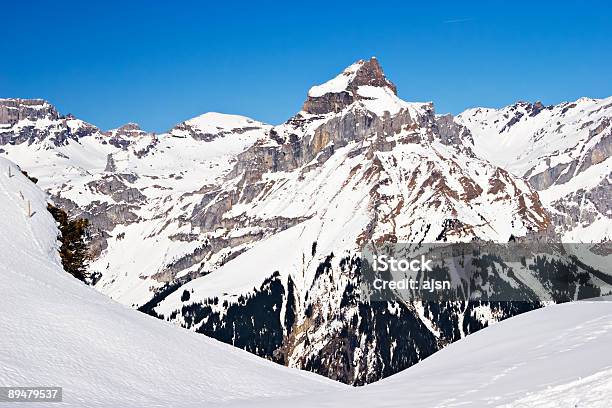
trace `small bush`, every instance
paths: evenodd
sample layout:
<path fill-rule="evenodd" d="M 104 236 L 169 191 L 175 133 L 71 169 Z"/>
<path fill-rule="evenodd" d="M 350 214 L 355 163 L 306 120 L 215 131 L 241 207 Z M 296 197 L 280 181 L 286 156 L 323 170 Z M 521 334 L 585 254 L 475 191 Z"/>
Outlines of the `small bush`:
<path fill-rule="evenodd" d="M 22 170 L 21 169 L 22 174 L 32 181 L 35 184 L 37 184 L 38 180 L 37 178 L 29 175 L 26 171 Z"/>

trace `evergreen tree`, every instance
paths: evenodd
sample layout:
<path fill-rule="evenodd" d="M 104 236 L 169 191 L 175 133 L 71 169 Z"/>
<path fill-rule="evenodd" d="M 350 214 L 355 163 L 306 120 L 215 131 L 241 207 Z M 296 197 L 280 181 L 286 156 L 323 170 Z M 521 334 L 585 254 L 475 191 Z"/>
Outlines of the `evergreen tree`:
<path fill-rule="evenodd" d="M 86 233 L 89 223 L 87 219 L 78 218 L 74 219 L 70 219 L 65 211 L 48 203 L 48 210 L 59 224 L 60 235 L 58 238 L 62 244 L 59 251 L 63 266 L 66 271 L 78 279 L 87 283 L 92 283 L 90 278 L 87 273 L 87 269 L 89 258 L 87 245 L 85 241 Z"/>

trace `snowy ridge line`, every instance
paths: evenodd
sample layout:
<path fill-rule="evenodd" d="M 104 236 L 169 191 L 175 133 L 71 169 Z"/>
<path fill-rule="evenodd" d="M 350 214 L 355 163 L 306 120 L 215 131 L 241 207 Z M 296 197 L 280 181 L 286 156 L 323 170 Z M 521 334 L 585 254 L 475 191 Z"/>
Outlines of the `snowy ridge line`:
<path fill-rule="evenodd" d="M 552 106 L 545 106 L 538 102 L 534 104 L 523 102 L 499 109 L 477 108 L 469 109 L 457 116 L 457 122 L 469 128 L 472 136 L 471 145 L 476 154 L 526 180 L 537 190 L 545 205 L 553 215 L 553 222 L 565 242 L 576 241 L 595 242 L 612 239 L 612 210 L 605 203 L 610 201 L 610 185 L 612 181 L 612 168 L 610 160 L 612 149 L 612 97 L 599 99 L 581 98 L 574 102 L 567 102 Z"/>

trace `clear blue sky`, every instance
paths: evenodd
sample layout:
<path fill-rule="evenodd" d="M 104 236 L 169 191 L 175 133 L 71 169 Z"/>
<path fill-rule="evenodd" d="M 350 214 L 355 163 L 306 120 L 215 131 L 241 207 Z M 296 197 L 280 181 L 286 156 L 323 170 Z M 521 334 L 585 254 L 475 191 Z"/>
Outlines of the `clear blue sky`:
<path fill-rule="evenodd" d="M 434 101 L 438 113 L 456 113 L 473 106 L 503 106 L 519 100 L 538 101 L 550 104 L 583 96 L 604 97 L 612 95 L 612 8 L 607 1 L 559 1 L 413 2 L 354 1 L 248 2 L 130 1 L 115 2 L 51 1 L 3 1 L 0 41 L 0 97 L 46 98 L 64 113 L 71 113 L 107 130 L 133 120 L 147 130 L 162 131 L 183 120 L 207 111 L 242 114 L 273 124 L 280 123 L 299 110 L 309 87 L 331 78 L 355 60 L 377 55 L 388 77 L 397 85 L 401 98 L 412 101 Z"/>

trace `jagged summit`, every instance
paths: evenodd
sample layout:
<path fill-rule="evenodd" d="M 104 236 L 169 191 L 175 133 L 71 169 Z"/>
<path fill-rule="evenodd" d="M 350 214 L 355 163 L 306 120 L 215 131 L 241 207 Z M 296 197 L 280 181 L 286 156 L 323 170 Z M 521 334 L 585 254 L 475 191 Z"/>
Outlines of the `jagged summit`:
<path fill-rule="evenodd" d="M 377 59 L 373 57 L 368 60 L 360 60 L 351 65 L 334 78 L 320 85 L 314 86 L 308 91 L 308 98 L 304 104 L 303 111 L 314 114 L 322 114 L 339 111 L 357 100 L 364 99 L 375 99 L 381 94 L 393 97 L 397 95 L 397 87 L 387 79 Z"/>
<path fill-rule="evenodd" d="M 72 115 L 61 115 L 55 107 L 46 100 L 40 99 L 0 98 L 0 145 L 12 144 L 48 142 L 56 146 L 67 144 L 68 139 L 75 139 L 98 133 L 99 129 L 92 125 L 76 118 Z"/>
<path fill-rule="evenodd" d="M 55 107 L 45 100 L 41 99 L 4 98 L 0 98 L 0 125 L 13 125 L 22 120 L 29 120 L 33 121 L 45 118 L 48 119 L 58 119 L 59 115 Z"/>
<path fill-rule="evenodd" d="M 314 86 L 308 92 L 308 97 L 321 97 L 327 93 L 354 92 L 360 86 L 366 86 L 387 87 L 391 89 L 395 95 L 397 92 L 396 86 L 386 78 L 377 58 L 373 57 L 368 60 L 359 60 L 348 67 L 340 74 L 334 78 L 320 85 Z"/>

